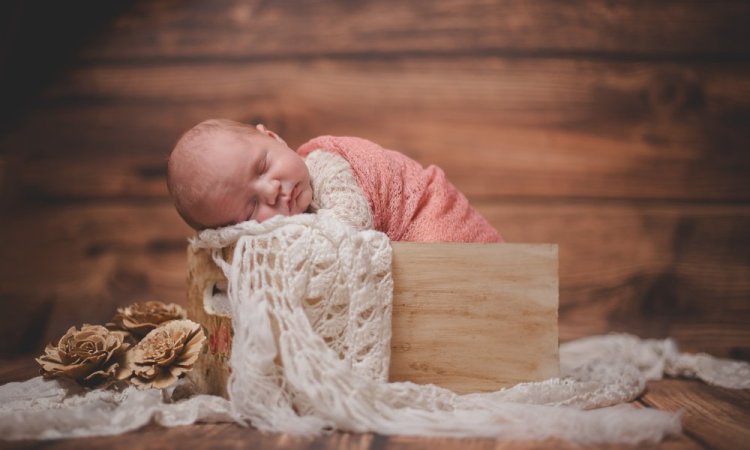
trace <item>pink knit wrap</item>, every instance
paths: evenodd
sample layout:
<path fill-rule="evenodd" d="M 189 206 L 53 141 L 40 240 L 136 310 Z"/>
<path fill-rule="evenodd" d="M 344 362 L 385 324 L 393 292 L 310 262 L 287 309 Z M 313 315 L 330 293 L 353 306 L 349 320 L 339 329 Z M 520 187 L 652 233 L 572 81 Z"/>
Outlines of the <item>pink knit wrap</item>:
<path fill-rule="evenodd" d="M 335 153 L 346 159 L 351 166 L 356 180 L 366 196 L 373 214 L 375 229 L 384 232 L 394 241 L 443 242 L 476 242 L 483 243 L 502 242 L 502 237 L 469 203 L 467 199 L 446 177 L 442 169 L 433 165 L 424 168 L 417 162 L 398 152 L 385 149 L 374 143 L 361 138 L 349 137 L 320 136 L 305 143 L 297 151 L 303 158 L 316 149 L 320 149 Z"/>

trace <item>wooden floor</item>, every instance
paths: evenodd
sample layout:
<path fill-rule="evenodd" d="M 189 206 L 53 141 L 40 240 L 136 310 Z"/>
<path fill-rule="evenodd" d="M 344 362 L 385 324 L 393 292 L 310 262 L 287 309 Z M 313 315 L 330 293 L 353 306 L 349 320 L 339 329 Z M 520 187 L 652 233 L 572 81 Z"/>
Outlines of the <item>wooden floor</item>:
<path fill-rule="evenodd" d="M 265 434 L 251 428 L 245 428 L 235 424 L 201 424 L 167 429 L 153 425 L 121 436 L 49 441 L 0 442 L 0 448 L 91 449 L 154 449 L 177 448 L 207 449 L 256 448 L 285 450 L 344 449 L 400 450 L 423 449 L 438 450 L 456 448 L 464 450 L 514 449 L 524 450 L 553 448 L 573 449 L 582 447 L 561 441 L 523 442 L 510 442 L 492 439 L 468 439 L 426 438 L 364 434 L 337 433 L 313 439 L 301 439 L 282 434 Z M 699 381 L 668 379 L 648 383 L 647 393 L 633 403 L 639 407 L 654 408 L 667 411 L 681 411 L 684 435 L 655 444 L 642 445 L 641 448 L 671 449 L 747 449 L 750 442 L 750 390 L 737 391 L 708 386 Z M 29 359 L 0 361 L 0 383 L 26 379 L 36 374 L 36 363 Z M 625 449 L 634 448 L 628 445 L 596 446 L 589 448 Z"/>

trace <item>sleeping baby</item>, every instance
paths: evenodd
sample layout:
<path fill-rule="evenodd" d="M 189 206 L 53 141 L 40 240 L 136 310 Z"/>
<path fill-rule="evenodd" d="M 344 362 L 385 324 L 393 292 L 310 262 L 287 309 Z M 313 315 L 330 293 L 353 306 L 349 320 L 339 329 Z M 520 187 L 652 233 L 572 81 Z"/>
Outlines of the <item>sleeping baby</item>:
<path fill-rule="evenodd" d="M 196 230 L 225 226 L 249 220 L 261 222 L 274 216 L 316 212 L 326 208 L 337 218 L 359 230 L 373 229 L 386 233 L 392 241 L 444 242 L 502 242 L 501 236 L 469 203 L 467 199 L 447 180 L 443 171 L 434 165 L 424 168 L 415 161 L 398 152 L 385 149 L 361 138 L 324 136 L 313 139 L 294 151 L 277 135 L 261 125 L 256 127 L 224 119 L 212 119 L 203 122 L 186 132 L 178 141 L 169 158 L 167 177 L 169 191 L 182 218 Z"/>

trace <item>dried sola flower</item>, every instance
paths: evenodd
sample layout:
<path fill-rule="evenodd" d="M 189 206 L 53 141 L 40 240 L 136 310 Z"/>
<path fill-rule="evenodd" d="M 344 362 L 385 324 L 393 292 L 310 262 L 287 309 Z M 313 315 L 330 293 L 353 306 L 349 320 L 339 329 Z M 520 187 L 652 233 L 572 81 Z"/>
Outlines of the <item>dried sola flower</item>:
<path fill-rule="evenodd" d="M 179 376 L 191 370 L 201 351 L 205 336 L 200 325 L 189 320 L 180 320 L 166 323 L 148 333 L 128 354 L 128 365 L 133 372 L 133 376 L 130 381 L 141 388 L 165 388 L 175 382 Z"/>
<path fill-rule="evenodd" d="M 142 337 L 163 323 L 173 320 L 185 319 L 187 315 L 184 309 L 180 306 L 173 303 L 167 304 L 157 301 L 151 301 L 144 303 L 135 303 L 129 306 L 117 309 L 117 314 L 113 317 L 112 322 L 106 325 L 111 328 L 118 328 L 132 333 L 138 337 Z"/>
<path fill-rule="evenodd" d="M 83 386 L 94 387 L 102 387 L 112 382 L 127 378 L 130 374 L 124 357 L 131 345 L 127 340 L 127 333 L 120 331 L 111 331 L 103 326 L 84 324 L 79 332 L 75 327 L 71 327 L 59 341 L 56 346 L 48 344 L 43 355 L 35 359 L 41 365 L 41 374 L 46 378 L 71 378 Z"/>

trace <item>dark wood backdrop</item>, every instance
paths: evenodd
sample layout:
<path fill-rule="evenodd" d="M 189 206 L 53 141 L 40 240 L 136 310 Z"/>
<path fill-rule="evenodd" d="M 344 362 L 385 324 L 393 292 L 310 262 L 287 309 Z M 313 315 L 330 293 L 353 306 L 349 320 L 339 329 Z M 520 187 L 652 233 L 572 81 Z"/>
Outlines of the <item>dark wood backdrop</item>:
<path fill-rule="evenodd" d="M 73 324 L 105 322 L 119 305 L 152 299 L 185 302 L 185 240 L 191 233 L 173 210 L 164 185 L 165 159 L 178 134 L 204 118 L 221 117 L 267 124 L 295 146 L 318 134 L 358 135 L 403 152 L 425 164 L 437 163 L 510 242 L 558 242 L 560 250 L 561 339 L 611 331 L 627 331 L 650 337 L 674 336 L 687 349 L 750 360 L 750 31 L 750 2 L 744 1 L 419 1 L 190 1 L 156 0 L 137 2 L 9 2 L 4 5 L 0 90 L 3 96 L 0 147 L 0 356 L 19 357 L 37 351 Z"/>

